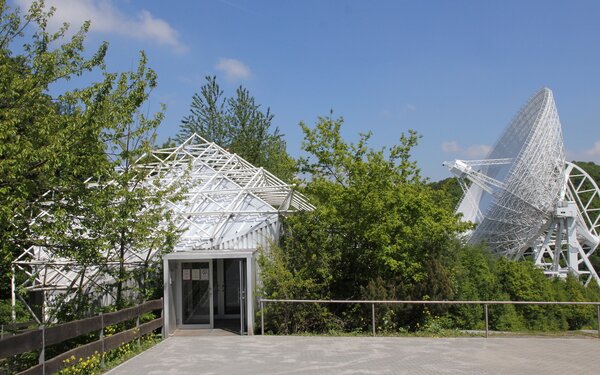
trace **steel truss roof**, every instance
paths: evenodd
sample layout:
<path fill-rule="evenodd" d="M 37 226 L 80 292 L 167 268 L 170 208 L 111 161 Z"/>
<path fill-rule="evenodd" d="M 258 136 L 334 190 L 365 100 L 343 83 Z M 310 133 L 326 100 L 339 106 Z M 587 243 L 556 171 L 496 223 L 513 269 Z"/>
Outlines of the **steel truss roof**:
<path fill-rule="evenodd" d="M 164 209 L 172 214 L 173 222 L 181 234 L 173 251 L 254 250 L 278 238 L 280 217 L 297 211 L 315 209 L 304 196 L 294 190 L 293 186 L 284 182 L 263 168 L 254 166 L 239 156 L 229 152 L 221 147 L 194 134 L 179 146 L 159 149 L 141 157 L 135 166 L 146 171 L 145 187 L 156 191 L 171 187 L 179 193 L 181 199 L 163 201 Z M 84 290 L 93 291 L 110 299 L 112 278 L 106 270 L 117 267 L 119 260 L 115 251 L 107 253 L 102 267 L 83 267 L 71 260 L 62 258 L 53 253 L 51 249 L 41 246 L 30 246 L 12 264 L 30 278 L 21 286 L 31 290 L 45 290 L 50 297 L 58 292 L 72 289 L 82 281 Z M 157 250 L 139 249 L 128 249 L 125 259 L 126 268 L 132 269 L 156 258 Z M 52 204 L 40 213 L 38 217 L 52 215 Z"/>

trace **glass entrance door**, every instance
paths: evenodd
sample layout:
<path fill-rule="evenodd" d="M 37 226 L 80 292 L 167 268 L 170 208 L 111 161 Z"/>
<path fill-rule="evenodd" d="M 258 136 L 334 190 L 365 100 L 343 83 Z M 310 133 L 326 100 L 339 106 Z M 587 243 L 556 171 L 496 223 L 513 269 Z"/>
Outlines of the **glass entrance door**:
<path fill-rule="evenodd" d="M 181 275 L 182 295 L 182 323 L 185 325 L 199 325 L 212 328 L 213 324 L 212 272 L 212 262 L 208 261 L 198 261 L 196 262 L 182 263 Z"/>
<path fill-rule="evenodd" d="M 226 315 L 232 316 L 239 316 L 240 312 L 240 297 L 239 280 L 240 282 L 239 263 L 242 261 L 238 259 L 223 259 L 224 281 L 224 311 Z"/>
<path fill-rule="evenodd" d="M 247 330 L 246 326 L 247 322 L 246 305 L 246 259 L 240 258 L 213 259 L 213 296 L 215 323 L 215 327 L 242 334 Z"/>

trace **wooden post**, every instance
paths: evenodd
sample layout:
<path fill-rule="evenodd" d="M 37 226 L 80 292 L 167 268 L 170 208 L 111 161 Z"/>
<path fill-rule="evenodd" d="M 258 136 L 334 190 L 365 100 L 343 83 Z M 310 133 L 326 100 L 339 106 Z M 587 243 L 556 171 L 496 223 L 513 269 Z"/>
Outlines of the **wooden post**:
<path fill-rule="evenodd" d="M 136 328 L 137 332 L 136 333 L 137 339 L 137 343 L 138 349 L 141 345 L 140 336 L 140 313 L 139 304 L 137 308 L 136 307 L 137 312 L 136 321 Z"/>
<path fill-rule="evenodd" d="M 101 342 L 101 368 L 105 368 L 105 351 L 104 332 L 104 320 L 103 313 L 100 313 L 101 323 L 101 329 L 99 333 L 99 338 Z"/>
<path fill-rule="evenodd" d="M 375 305 L 376 304 L 372 303 L 372 335 L 375 336 L 376 336 L 376 330 L 375 313 Z"/>
<path fill-rule="evenodd" d="M 485 337 L 488 338 L 489 332 L 489 328 L 488 311 L 488 304 L 484 304 L 485 314 Z"/>
<path fill-rule="evenodd" d="M 165 308 L 164 301 L 163 297 L 161 297 L 161 303 L 162 307 L 160 311 L 160 316 L 162 319 L 161 335 L 162 339 L 165 339 L 165 335 L 166 331 L 165 330 L 164 311 Z"/>

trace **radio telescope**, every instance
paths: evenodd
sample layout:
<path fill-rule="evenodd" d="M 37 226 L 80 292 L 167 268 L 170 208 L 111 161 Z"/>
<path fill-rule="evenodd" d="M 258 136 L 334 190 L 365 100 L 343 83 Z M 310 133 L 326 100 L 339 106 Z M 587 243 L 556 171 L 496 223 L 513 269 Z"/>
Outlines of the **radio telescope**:
<path fill-rule="evenodd" d="M 600 285 L 600 279 L 589 259 L 600 243 L 600 190 L 592 178 L 575 164 L 566 161 L 560 122 L 551 89 L 543 88 L 533 96 L 510 123 L 487 157 L 482 160 L 458 160 L 443 163 L 459 179 L 464 195 L 457 208 L 463 220 L 476 224 L 476 228 L 466 234 L 470 244 L 485 242 L 493 253 L 512 259 L 531 258 L 547 275 L 565 277 L 570 274 L 580 278 L 585 285 L 594 280 Z"/>

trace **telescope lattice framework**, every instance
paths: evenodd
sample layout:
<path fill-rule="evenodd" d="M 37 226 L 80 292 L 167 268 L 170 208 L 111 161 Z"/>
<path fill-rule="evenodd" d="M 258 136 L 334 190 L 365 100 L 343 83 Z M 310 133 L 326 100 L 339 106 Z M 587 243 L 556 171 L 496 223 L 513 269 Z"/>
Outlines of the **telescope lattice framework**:
<path fill-rule="evenodd" d="M 155 150 L 149 155 L 143 155 L 135 167 L 146 171 L 145 187 L 155 191 L 174 186 L 181 192 L 182 200 L 165 200 L 162 204 L 164 211 L 172 213 L 172 222 L 181 233 L 173 251 L 178 251 L 244 250 L 253 251 L 260 247 L 266 247 L 279 237 L 280 216 L 314 208 L 303 195 L 265 169 L 254 166 L 238 155 L 229 152 L 218 145 L 194 134 L 179 146 Z M 67 293 L 76 289 L 97 295 L 105 306 L 115 301 L 114 278 L 108 268 L 116 268 L 119 263 L 117 250 L 105 252 L 102 267 L 84 267 L 71 260 L 56 255 L 47 247 L 36 245 L 25 249 L 13 263 L 13 267 L 27 276 L 27 280 L 21 285 L 16 285 L 13 277 L 13 302 L 17 289 L 23 288 L 29 291 L 44 291 L 45 301 L 51 302 L 55 296 Z M 131 269 L 160 258 L 160 254 L 156 250 L 128 248 L 125 257 L 125 266 Z M 52 192 L 48 192 L 46 199 L 50 202 L 31 222 L 52 215 Z"/>
<path fill-rule="evenodd" d="M 589 259 L 600 243 L 600 190 L 593 179 L 577 165 L 566 161 L 561 126 L 552 91 L 544 87 L 533 96 L 510 123 L 487 157 L 482 160 L 457 160 L 444 163 L 459 179 L 464 195 L 457 208 L 463 219 L 476 224 L 475 229 L 467 233 L 468 243 L 486 243 L 492 252 L 510 259 L 530 258 L 549 275 L 565 277 L 569 274 L 579 277 L 586 285 L 593 280 L 600 284 L 600 279 Z"/>

